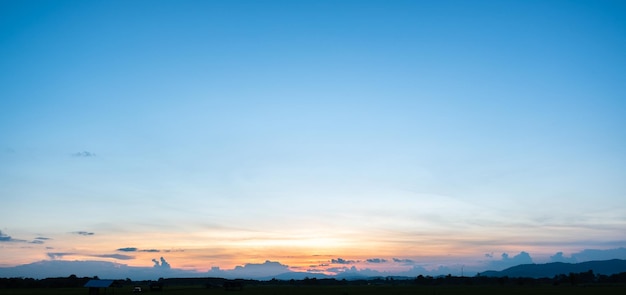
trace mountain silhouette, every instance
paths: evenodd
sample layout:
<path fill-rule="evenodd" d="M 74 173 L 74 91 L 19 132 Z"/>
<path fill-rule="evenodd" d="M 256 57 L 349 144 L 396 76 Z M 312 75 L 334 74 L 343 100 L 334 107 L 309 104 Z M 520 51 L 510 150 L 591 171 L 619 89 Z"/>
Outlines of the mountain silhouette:
<path fill-rule="evenodd" d="M 511 277 L 550 278 L 560 274 L 579 273 L 591 270 L 596 274 L 609 275 L 626 272 L 626 260 L 616 259 L 611 260 L 601 261 L 591 261 L 579 263 L 568 263 L 558 262 L 543 264 L 526 264 L 515 266 L 499 271 L 487 271 L 480 273 L 481 276 L 496 277 L 502 277 L 506 276 Z"/>

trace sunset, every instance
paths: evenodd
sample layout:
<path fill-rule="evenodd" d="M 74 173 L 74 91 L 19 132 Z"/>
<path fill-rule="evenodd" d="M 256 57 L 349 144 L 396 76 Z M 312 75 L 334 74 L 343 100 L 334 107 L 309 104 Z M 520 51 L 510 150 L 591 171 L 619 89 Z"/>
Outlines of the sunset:
<path fill-rule="evenodd" d="M 368 276 L 469 275 L 523 264 L 626 259 L 626 3 L 621 1 L 0 1 L 0 277 L 98 276 L 102 278 L 217 277 L 266 279 L 287 273 L 313 276 Z"/>

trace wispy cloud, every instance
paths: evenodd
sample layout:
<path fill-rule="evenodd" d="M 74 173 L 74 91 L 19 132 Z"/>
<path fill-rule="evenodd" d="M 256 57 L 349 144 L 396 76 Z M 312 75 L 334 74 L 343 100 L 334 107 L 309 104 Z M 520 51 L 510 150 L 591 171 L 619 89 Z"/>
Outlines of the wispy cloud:
<path fill-rule="evenodd" d="M 116 249 L 116 251 L 125 252 L 143 252 L 156 253 L 161 252 L 161 250 L 155 249 L 139 249 L 135 247 L 123 247 L 125 248 L 120 248 Z"/>
<path fill-rule="evenodd" d="M 386 263 L 387 261 L 386 259 L 376 258 L 372 258 L 370 259 L 366 259 L 366 262 L 371 263 Z"/>
<path fill-rule="evenodd" d="M 71 232 L 74 234 L 86 236 L 90 236 L 96 234 L 92 232 L 82 231 L 74 231 L 76 232 Z"/>
<path fill-rule="evenodd" d="M 0 242 L 28 242 L 25 240 L 12 238 L 12 237 L 6 234 L 1 231 L 0 232 Z"/>
<path fill-rule="evenodd" d="M 49 258 L 53 260 L 58 259 L 60 259 L 64 257 L 64 256 L 71 255 L 75 255 L 75 253 L 61 252 L 50 252 L 46 253 Z"/>
<path fill-rule="evenodd" d="M 409 264 L 413 264 L 414 262 L 414 261 L 410 259 L 406 259 L 392 258 L 393 262 L 397 263 L 401 263 L 409 265 Z"/>
<path fill-rule="evenodd" d="M 346 260 L 342 258 L 338 258 L 336 259 L 331 259 L 331 263 L 336 264 L 351 264 L 357 262 L 353 260 Z"/>
<path fill-rule="evenodd" d="M 50 239 L 51 238 L 41 237 L 36 237 L 35 239 L 29 242 L 29 243 L 36 244 L 44 244 L 45 242 L 46 241 Z"/>
<path fill-rule="evenodd" d="M 127 247 L 123 248 L 119 248 L 115 251 L 128 252 L 134 252 L 138 251 L 138 249 L 134 247 Z"/>
<path fill-rule="evenodd" d="M 351 268 L 343 266 L 344 267 L 337 267 L 327 268 L 326 270 L 327 272 L 331 272 L 336 274 L 346 272 L 352 270 L 356 271 L 356 268 L 354 267 Z"/>
<path fill-rule="evenodd" d="M 131 260 L 136 258 L 134 256 L 119 254 L 101 254 L 97 255 L 90 255 L 94 257 L 106 258 L 110 258 L 122 260 Z"/>
<path fill-rule="evenodd" d="M 1 231 L 0 232 L 0 242 L 10 242 L 12 239 L 12 237 L 6 234 Z"/>
<path fill-rule="evenodd" d="M 96 155 L 97 154 L 87 151 L 83 151 L 81 152 L 77 152 L 72 154 L 73 157 L 95 157 Z"/>
<path fill-rule="evenodd" d="M 311 267 L 326 267 L 330 265 L 331 264 L 325 263 L 320 263 L 322 264 L 315 265 L 311 265 Z"/>

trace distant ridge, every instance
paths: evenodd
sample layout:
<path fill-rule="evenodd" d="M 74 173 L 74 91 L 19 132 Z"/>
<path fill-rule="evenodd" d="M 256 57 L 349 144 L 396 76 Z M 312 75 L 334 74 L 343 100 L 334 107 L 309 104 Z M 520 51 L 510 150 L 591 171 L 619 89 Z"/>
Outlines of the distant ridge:
<path fill-rule="evenodd" d="M 601 261 L 591 261 L 579 263 L 566 263 L 558 262 L 543 264 L 525 264 L 511 267 L 501 271 L 487 271 L 480 273 L 481 276 L 496 277 L 502 277 L 506 276 L 511 277 L 550 278 L 560 274 L 579 273 L 591 270 L 596 274 L 610 275 L 619 273 L 626 272 L 626 260 L 616 259 L 611 260 Z"/>
<path fill-rule="evenodd" d="M 408 279 L 413 279 L 421 273 L 407 272 L 397 276 L 389 273 L 370 271 L 347 271 L 334 275 L 318 273 L 288 271 L 287 267 L 276 262 L 267 261 L 262 264 L 247 265 L 230 270 L 213 269 L 206 272 L 171 268 L 155 267 L 138 267 L 103 261 L 53 261 L 42 261 L 11 267 L 0 267 L 0 278 L 8 278 L 17 277 L 41 279 L 46 278 L 67 277 L 73 274 L 79 277 L 92 277 L 97 276 L 104 279 L 119 279 L 130 278 L 134 280 L 154 280 L 161 277 L 166 278 L 183 278 L 216 277 L 229 279 L 292 280 L 314 279 L 361 280 L 376 279 L 381 277 L 401 280 Z M 511 267 L 501 271 L 487 271 L 479 273 L 480 276 L 491 277 L 505 277 L 552 278 L 557 275 L 573 273 L 582 273 L 591 270 L 595 273 L 608 276 L 621 273 L 626 273 L 626 260 L 618 259 L 613 260 L 593 261 L 578 263 L 565 263 L 527 264 Z M 429 272 L 423 271 L 423 275 L 428 277 Z M 430 273 L 430 275 L 437 277 L 439 274 Z"/>

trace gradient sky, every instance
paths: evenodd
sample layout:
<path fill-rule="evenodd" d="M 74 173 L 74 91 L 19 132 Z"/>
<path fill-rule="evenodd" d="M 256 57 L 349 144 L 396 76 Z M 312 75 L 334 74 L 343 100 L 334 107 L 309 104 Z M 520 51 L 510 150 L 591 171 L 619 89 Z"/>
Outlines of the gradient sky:
<path fill-rule="evenodd" d="M 478 265 L 503 253 L 529 252 L 535 262 L 546 261 L 558 251 L 568 255 L 585 250 L 626 247 L 626 3 L 618 1 L 0 1 L 0 266 L 11 266 L 43 260 L 101 260 L 148 267 L 162 255 L 172 267 L 204 271 L 216 266 L 226 269 L 247 263 L 278 261 L 294 270 L 328 271 L 351 260 L 356 267 L 384 270 L 404 269 L 406 260 L 430 267 L 461 264 Z M 367 264 L 375 257 L 390 262 Z"/>

